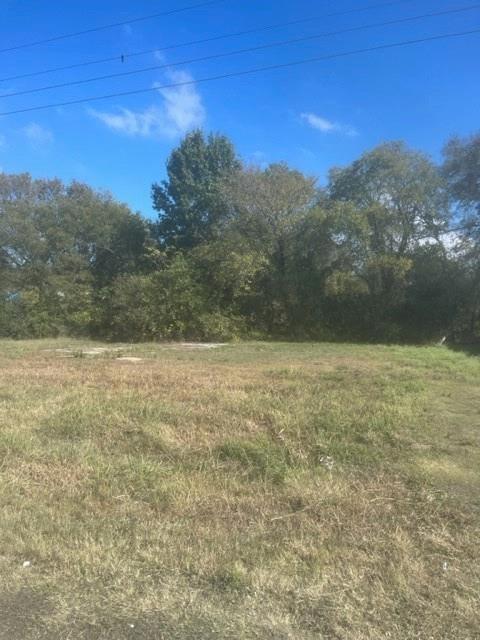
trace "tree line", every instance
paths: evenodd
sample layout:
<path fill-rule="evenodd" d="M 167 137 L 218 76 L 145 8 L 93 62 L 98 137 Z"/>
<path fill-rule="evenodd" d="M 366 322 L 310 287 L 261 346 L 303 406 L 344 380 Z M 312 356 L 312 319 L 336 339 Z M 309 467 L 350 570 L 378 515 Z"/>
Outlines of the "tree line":
<path fill-rule="evenodd" d="M 14 175 L 0 174 L 0 335 L 4 337 L 89 336 L 125 341 L 185 339 L 223 340 L 245 337 L 336 340 L 423 342 L 447 337 L 454 342 L 474 341 L 480 337 L 480 133 L 464 139 L 454 137 L 445 146 L 441 166 L 401 142 L 383 143 L 345 167 L 331 169 L 326 186 L 283 163 L 261 168 L 243 163 L 226 136 L 193 131 L 172 152 L 167 163 L 167 179 L 152 186 L 152 201 L 159 218 L 150 221 L 104 193 L 77 182 L 66 185 L 59 180 L 34 179 L 28 174 Z"/>

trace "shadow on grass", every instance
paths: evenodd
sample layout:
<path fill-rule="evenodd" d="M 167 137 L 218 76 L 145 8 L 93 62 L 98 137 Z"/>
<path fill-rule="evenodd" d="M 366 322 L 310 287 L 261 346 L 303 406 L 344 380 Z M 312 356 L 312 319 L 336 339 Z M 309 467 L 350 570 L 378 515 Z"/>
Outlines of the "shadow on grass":
<path fill-rule="evenodd" d="M 462 352 L 468 355 L 473 356 L 480 356 L 480 342 L 475 343 L 459 344 L 449 344 L 448 347 L 450 349 L 457 352 Z"/>

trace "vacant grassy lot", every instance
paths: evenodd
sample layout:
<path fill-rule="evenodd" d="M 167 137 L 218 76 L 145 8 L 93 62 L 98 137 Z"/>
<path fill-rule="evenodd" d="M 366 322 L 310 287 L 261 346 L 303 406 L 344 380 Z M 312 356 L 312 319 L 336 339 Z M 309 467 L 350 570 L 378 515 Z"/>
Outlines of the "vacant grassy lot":
<path fill-rule="evenodd" d="M 0 638 L 11 640 L 227 639 L 460 640 L 479 638 L 480 442 L 480 359 L 440 348 L 251 343 L 204 350 L 151 344 L 85 355 L 86 343 L 71 341 L 4 342 L 0 342 Z M 118 360 L 123 355 L 142 360 Z"/>

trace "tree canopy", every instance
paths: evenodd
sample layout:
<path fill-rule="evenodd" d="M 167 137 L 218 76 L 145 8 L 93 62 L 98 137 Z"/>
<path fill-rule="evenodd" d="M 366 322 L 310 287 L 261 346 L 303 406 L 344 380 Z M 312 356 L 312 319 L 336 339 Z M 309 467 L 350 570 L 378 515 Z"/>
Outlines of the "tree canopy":
<path fill-rule="evenodd" d="M 77 182 L 66 185 L 58 180 L 35 180 L 27 174 L 15 175 L 0 174 L 0 336 L 31 337 L 63 334 L 100 336 L 122 340 L 179 339 L 227 339 L 246 336 L 383 341 L 430 341 L 448 335 L 452 341 L 480 339 L 480 134 L 447 142 L 442 166 L 400 142 L 389 142 L 367 152 L 347 166 L 330 170 L 327 185 L 320 187 L 316 179 L 280 162 L 263 168 L 243 164 L 230 140 L 223 135 L 192 131 L 173 150 L 167 162 L 166 179 L 151 186 L 153 203 L 159 219 L 147 220 L 110 196 Z"/>
<path fill-rule="evenodd" d="M 156 229 L 159 240 L 167 246 L 189 249 L 213 237 L 216 225 L 221 221 L 225 211 L 220 195 L 221 191 L 220 186 L 224 180 L 240 167 L 233 145 L 225 136 L 211 134 L 206 138 L 202 131 L 196 130 L 186 136 L 177 149 L 173 151 L 167 163 L 167 171 L 168 179 L 159 184 L 155 183 L 152 187 L 153 206 L 159 213 L 159 219 Z"/>

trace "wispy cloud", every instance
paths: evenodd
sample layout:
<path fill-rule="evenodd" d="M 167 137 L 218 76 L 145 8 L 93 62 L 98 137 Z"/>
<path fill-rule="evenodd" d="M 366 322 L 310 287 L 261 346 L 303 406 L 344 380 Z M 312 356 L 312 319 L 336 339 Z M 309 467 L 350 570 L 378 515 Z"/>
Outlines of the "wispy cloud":
<path fill-rule="evenodd" d="M 180 83 L 181 86 L 162 88 L 159 82 L 154 85 L 162 99 L 161 105 L 150 105 L 146 109 L 137 111 L 124 108 L 120 108 L 114 112 L 104 112 L 90 109 L 89 113 L 114 131 L 133 137 L 156 138 L 173 138 L 184 134 L 190 130 L 203 125 L 206 115 L 201 96 L 196 89 L 192 76 L 184 71 L 170 71 L 167 75 L 169 81 L 173 84 Z"/>
<path fill-rule="evenodd" d="M 152 106 L 142 111 L 134 111 L 124 108 L 120 108 L 115 112 L 101 112 L 90 108 L 89 113 L 115 132 L 119 132 L 132 137 L 154 137 L 161 134 L 164 128 L 163 119 L 163 113 L 160 108 Z"/>
<path fill-rule="evenodd" d="M 36 148 L 44 148 L 48 146 L 53 142 L 54 138 L 53 133 L 48 129 L 38 124 L 39 123 L 32 122 L 25 127 L 21 130 L 23 134 L 32 146 Z"/>
<path fill-rule="evenodd" d="M 174 71 L 167 74 L 172 83 L 186 83 L 182 86 L 178 86 L 164 89 L 158 88 L 160 94 L 164 100 L 164 108 L 167 121 L 172 130 L 173 134 L 182 134 L 191 129 L 202 125 L 205 120 L 206 114 L 201 97 L 193 83 L 193 79 L 191 75 L 184 71 Z"/>
<path fill-rule="evenodd" d="M 301 116 L 302 120 L 306 122 L 309 126 L 323 133 L 337 133 L 349 136 L 355 136 L 359 134 L 356 129 L 350 125 L 342 124 L 328 119 L 313 113 L 310 112 L 306 113 L 302 113 Z"/>

